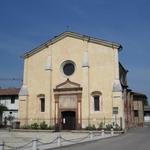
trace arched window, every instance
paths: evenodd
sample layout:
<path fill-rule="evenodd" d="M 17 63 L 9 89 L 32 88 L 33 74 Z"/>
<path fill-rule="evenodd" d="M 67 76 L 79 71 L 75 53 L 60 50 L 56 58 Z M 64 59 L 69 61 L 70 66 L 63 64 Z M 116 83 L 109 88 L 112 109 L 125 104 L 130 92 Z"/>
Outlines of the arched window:
<path fill-rule="evenodd" d="M 93 109 L 92 109 L 94 112 L 99 111 L 101 111 L 101 94 L 102 96 L 101 92 L 97 91 L 95 91 L 91 93 L 92 99 L 92 105 Z"/>

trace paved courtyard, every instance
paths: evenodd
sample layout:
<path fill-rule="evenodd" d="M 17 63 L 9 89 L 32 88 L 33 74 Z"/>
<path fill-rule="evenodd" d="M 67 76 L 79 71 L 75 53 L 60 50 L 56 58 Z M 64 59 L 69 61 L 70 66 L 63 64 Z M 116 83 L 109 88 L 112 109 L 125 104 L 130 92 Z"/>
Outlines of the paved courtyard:
<path fill-rule="evenodd" d="M 88 131 L 84 132 L 63 132 L 56 132 L 46 131 L 38 132 L 40 131 L 32 132 L 18 132 L 6 130 L 0 130 L 0 143 L 5 142 L 5 149 L 14 149 L 14 147 L 20 147 L 21 145 L 21 150 L 26 149 L 24 150 L 32 149 L 32 140 L 37 139 L 39 140 L 38 144 L 38 148 L 41 150 L 44 150 L 50 148 L 57 147 L 59 142 L 58 141 L 58 137 L 62 136 L 61 140 L 61 144 L 60 145 L 68 145 L 87 141 L 91 141 L 92 140 L 110 137 L 112 136 L 111 134 L 107 134 L 101 135 L 101 132 L 97 132 L 93 134 L 89 133 Z M 52 143 L 53 144 L 45 144 L 48 143 Z M 23 145 L 27 145 L 23 147 L 22 147 Z M 53 142 L 51 141 L 55 141 Z M 28 144 L 29 143 L 31 144 Z"/>
<path fill-rule="evenodd" d="M 124 135 L 113 138 L 106 139 L 97 141 L 92 141 L 94 142 L 80 144 L 69 147 L 61 148 L 61 150 L 150 150 L 150 124 L 147 124 L 143 127 L 145 128 L 135 128 L 131 129 L 125 134 Z"/>
<path fill-rule="evenodd" d="M 8 145 L 17 146 L 25 144 L 33 140 L 34 139 L 40 139 L 40 141 L 44 142 L 44 143 L 52 141 L 52 140 L 57 138 L 58 135 L 60 135 L 65 138 L 68 139 L 72 139 L 77 138 L 84 137 L 89 134 L 87 133 L 79 133 L 63 132 L 51 132 L 49 131 L 45 132 L 47 131 L 41 132 L 10 132 L 7 130 L 0 130 L 0 142 L 5 141 Z"/>

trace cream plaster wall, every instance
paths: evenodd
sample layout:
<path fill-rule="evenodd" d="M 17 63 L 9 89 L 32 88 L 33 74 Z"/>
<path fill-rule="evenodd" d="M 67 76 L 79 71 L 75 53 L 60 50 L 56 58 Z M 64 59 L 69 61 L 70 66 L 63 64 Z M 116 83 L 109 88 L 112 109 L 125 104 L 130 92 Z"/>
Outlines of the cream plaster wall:
<path fill-rule="evenodd" d="M 102 108 L 102 112 L 101 110 L 100 113 L 93 114 L 99 116 L 99 118 L 104 117 L 112 118 L 112 86 L 115 79 L 115 74 L 114 51 L 112 48 L 107 47 L 91 43 L 90 42 L 88 49 L 89 47 L 89 61 L 90 67 L 89 71 L 90 79 L 90 93 L 94 91 L 100 91 L 102 94 L 102 101 L 103 105 Z"/>

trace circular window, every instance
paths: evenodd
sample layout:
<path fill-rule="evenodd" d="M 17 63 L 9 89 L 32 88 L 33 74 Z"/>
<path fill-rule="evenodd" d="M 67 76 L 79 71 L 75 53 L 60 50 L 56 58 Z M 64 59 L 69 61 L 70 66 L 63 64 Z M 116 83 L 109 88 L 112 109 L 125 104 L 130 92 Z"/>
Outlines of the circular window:
<path fill-rule="evenodd" d="M 75 66 L 73 62 L 71 61 L 66 61 L 62 64 L 62 68 L 61 66 L 63 73 L 67 76 L 69 76 L 73 74 L 75 70 Z"/>

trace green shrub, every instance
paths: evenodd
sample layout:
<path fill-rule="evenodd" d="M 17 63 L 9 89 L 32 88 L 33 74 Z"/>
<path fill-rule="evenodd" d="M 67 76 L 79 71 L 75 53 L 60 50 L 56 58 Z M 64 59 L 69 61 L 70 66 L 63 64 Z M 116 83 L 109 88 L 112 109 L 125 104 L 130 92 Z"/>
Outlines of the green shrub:
<path fill-rule="evenodd" d="M 24 129 L 30 129 L 32 127 L 29 125 L 23 125 L 19 128 Z"/>
<path fill-rule="evenodd" d="M 110 131 L 113 127 L 113 125 L 111 124 L 107 124 L 106 126 L 106 130 Z"/>
<path fill-rule="evenodd" d="M 60 129 L 59 123 L 58 125 L 57 123 L 54 127 L 54 128 L 57 133 Z"/>
<path fill-rule="evenodd" d="M 39 127 L 38 123 L 35 123 L 31 124 L 31 129 L 38 129 Z"/>
<path fill-rule="evenodd" d="M 41 122 L 39 126 L 41 130 L 42 129 L 48 129 L 48 126 L 44 120 L 43 122 Z"/>
<path fill-rule="evenodd" d="M 92 130 L 96 130 L 96 127 L 93 123 L 92 128 Z"/>
<path fill-rule="evenodd" d="M 116 131 L 120 131 L 121 129 L 121 127 L 117 124 L 115 124 L 114 129 Z"/>
<path fill-rule="evenodd" d="M 84 129 L 89 130 L 96 130 L 96 128 L 94 124 L 93 125 L 89 125 Z"/>
<path fill-rule="evenodd" d="M 91 129 L 91 125 L 89 125 L 85 127 L 85 130 L 90 130 Z"/>
<path fill-rule="evenodd" d="M 51 125 L 49 125 L 48 128 L 50 130 L 54 130 L 55 128 L 54 124 L 53 126 Z"/>
<path fill-rule="evenodd" d="M 102 123 L 101 121 L 98 125 L 98 128 L 96 129 L 101 130 L 105 127 L 104 126 L 103 121 Z"/>

